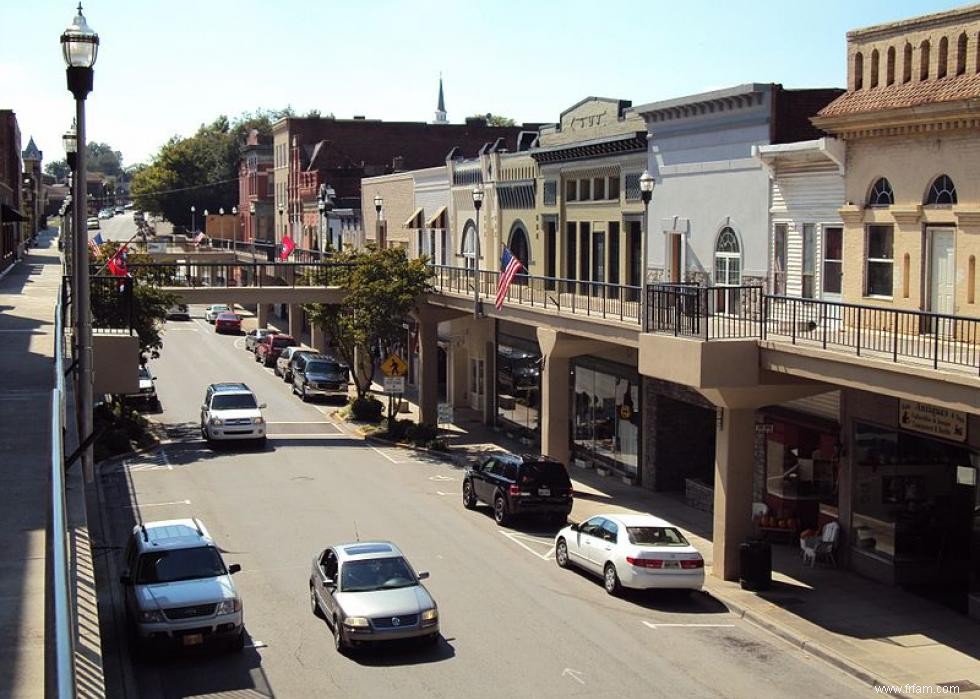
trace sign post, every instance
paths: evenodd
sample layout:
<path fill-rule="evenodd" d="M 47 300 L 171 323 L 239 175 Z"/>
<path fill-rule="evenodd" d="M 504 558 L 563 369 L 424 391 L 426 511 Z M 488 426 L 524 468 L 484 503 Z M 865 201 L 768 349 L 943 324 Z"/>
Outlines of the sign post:
<path fill-rule="evenodd" d="M 388 397 L 388 427 L 390 432 L 393 419 L 393 396 L 398 395 L 399 405 L 404 391 L 405 381 L 404 377 L 407 373 L 408 366 L 400 356 L 391 352 L 382 363 L 380 368 L 385 375 L 384 384 L 384 392 Z"/>

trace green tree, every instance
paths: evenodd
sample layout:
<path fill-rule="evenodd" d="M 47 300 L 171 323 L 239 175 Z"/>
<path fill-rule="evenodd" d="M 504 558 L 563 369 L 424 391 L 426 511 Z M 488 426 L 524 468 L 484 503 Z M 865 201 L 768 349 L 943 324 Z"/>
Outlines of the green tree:
<path fill-rule="evenodd" d="M 44 167 L 45 173 L 54 177 L 56 181 L 61 182 L 66 180 L 70 171 L 69 167 L 66 160 L 62 159 L 62 160 L 47 162 Z"/>
<path fill-rule="evenodd" d="M 474 115 L 474 118 L 478 118 L 485 119 L 488 125 L 488 126 L 499 127 L 512 127 L 516 125 L 516 123 L 513 119 L 499 115 L 497 115 L 490 113 L 478 114 Z"/>
<path fill-rule="evenodd" d="M 303 306 L 312 323 L 323 326 L 335 344 L 341 359 L 351 367 L 358 398 L 364 399 L 369 391 L 374 371 L 373 349 L 378 342 L 386 352 L 403 336 L 402 320 L 416 305 L 423 294 L 431 290 L 431 270 L 422 259 L 409 260 L 404 250 L 396 247 L 380 250 L 345 250 L 337 253 L 333 259 L 342 265 L 314 276 L 313 282 L 343 287 L 348 292 L 340 305 L 307 304 Z"/>
<path fill-rule="evenodd" d="M 86 155 L 87 159 L 86 168 L 91 173 L 99 173 L 107 177 L 116 178 L 122 174 L 122 152 L 112 150 L 107 143 L 90 142 L 87 146 Z"/>

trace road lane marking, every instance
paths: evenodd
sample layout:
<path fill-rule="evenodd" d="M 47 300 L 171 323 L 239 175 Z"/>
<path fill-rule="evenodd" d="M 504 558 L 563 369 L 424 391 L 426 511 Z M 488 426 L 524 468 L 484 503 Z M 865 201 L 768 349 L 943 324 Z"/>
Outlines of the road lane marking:
<path fill-rule="evenodd" d="M 653 629 L 664 628 L 734 628 L 735 624 L 719 624 L 697 623 L 654 623 L 646 621 L 641 622 L 648 627 Z"/>
<path fill-rule="evenodd" d="M 343 434 L 329 433 L 279 433 L 275 434 L 267 434 L 268 439 L 274 440 L 278 439 L 297 438 L 307 438 L 338 439 L 345 439 L 349 437 Z"/>
<path fill-rule="evenodd" d="M 511 532 L 507 532 L 501 531 L 500 533 L 515 543 L 523 548 L 537 558 L 544 560 L 548 560 L 554 555 L 554 547 L 550 545 L 550 542 L 546 542 L 529 536 Z M 543 555 L 519 539 L 524 538 L 535 543 L 542 545 L 548 544 L 551 548 Z"/>
<path fill-rule="evenodd" d="M 188 499 L 177 501 L 158 503 L 138 504 L 139 509 L 151 507 L 165 506 L 182 505 L 190 505 L 192 502 Z M 120 507 L 129 507 L 127 505 Z"/>
<path fill-rule="evenodd" d="M 268 647 L 267 643 L 257 640 L 252 640 L 251 644 L 246 644 L 245 647 L 250 647 L 254 649 L 258 649 Z"/>
<path fill-rule="evenodd" d="M 330 424 L 323 421 L 277 421 L 273 422 L 268 420 L 266 424 L 273 425 L 280 425 L 299 424 L 303 425 L 310 424 L 321 425 Z"/>
<path fill-rule="evenodd" d="M 451 492 L 443 492 L 438 490 L 437 489 L 436 494 L 442 496 L 456 496 L 460 495 L 459 493 Z"/>
<path fill-rule="evenodd" d="M 452 481 L 457 480 L 453 477 L 442 475 L 429 476 L 429 480 L 434 481 Z"/>
<path fill-rule="evenodd" d="M 567 667 L 562 670 L 562 677 L 568 676 L 570 677 L 581 685 L 585 685 L 585 681 L 581 677 L 582 671 L 575 670 Z"/>
<path fill-rule="evenodd" d="M 170 462 L 164 449 L 160 449 L 160 453 L 165 464 L 167 469 L 172 471 L 173 467 Z"/>

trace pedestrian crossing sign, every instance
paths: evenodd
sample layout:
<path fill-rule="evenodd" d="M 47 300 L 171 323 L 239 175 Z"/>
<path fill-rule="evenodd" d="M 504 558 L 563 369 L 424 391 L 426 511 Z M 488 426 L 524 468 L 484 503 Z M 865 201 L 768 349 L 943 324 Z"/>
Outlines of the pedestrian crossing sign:
<path fill-rule="evenodd" d="M 381 364 L 381 369 L 384 374 L 389 377 L 400 376 L 406 376 L 408 367 L 404 360 L 395 353 L 391 353 Z"/>

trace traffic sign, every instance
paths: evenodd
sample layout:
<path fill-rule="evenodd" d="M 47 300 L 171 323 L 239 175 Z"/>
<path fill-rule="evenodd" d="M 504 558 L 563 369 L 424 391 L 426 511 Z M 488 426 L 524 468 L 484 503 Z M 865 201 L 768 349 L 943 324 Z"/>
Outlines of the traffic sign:
<path fill-rule="evenodd" d="M 437 403 L 437 424 L 452 424 L 454 421 L 453 408 L 452 404 L 446 403 Z"/>
<path fill-rule="evenodd" d="M 401 376 L 396 377 L 385 377 L 383 381 L 383 393 L 387 395 L 399 395 L 404 393 L 405 389 L 405 378 Z"/>
<path fill-rule="evenodd" d="M 406 376 L 408 367 L 403 358 L 392 352 L 381 364 L 381 369 L 384 374 L 389 377 L 396 376 Z"/>

